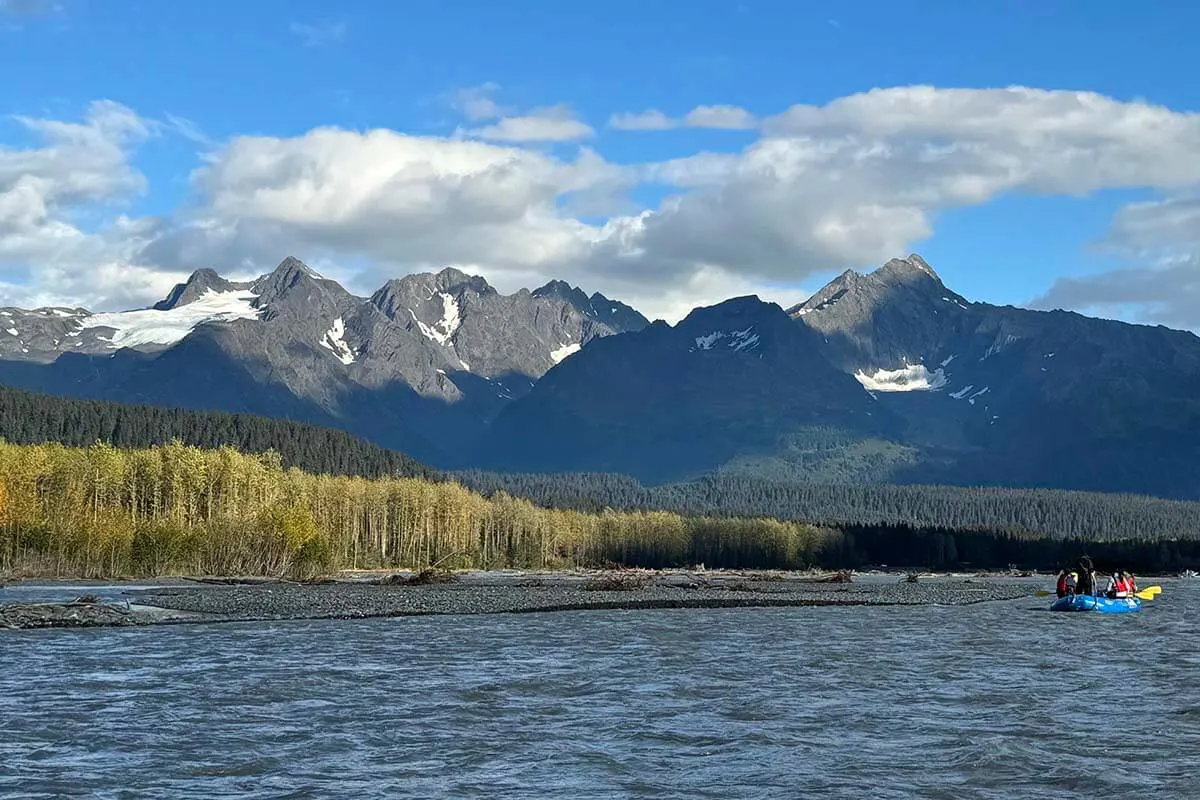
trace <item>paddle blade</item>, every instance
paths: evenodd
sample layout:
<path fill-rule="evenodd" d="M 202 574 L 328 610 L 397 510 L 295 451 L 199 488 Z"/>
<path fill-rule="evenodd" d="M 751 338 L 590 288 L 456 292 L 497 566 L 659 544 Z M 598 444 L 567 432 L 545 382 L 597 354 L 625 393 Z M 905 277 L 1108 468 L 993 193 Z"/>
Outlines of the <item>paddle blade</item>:
<path fill-rule="evenodd" d="M 1135 593 L 1135 596 L 1143 600 L 1153 600 L 1162 591 L 1162 587 L 1155 585 L 1139 591 Z"/>
<path fill-rule="evenodd" d="M 1035 597 L 1045 597 L 1050 596 L 1055 593 L 1044 590 L 1037 590 L 1034 594 Z"/>

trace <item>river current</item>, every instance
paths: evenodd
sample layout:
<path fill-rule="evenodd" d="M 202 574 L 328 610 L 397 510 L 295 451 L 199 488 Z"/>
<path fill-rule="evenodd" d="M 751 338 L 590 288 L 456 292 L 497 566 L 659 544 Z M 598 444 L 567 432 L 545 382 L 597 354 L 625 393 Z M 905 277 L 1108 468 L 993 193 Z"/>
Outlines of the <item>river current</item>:
<path fill-rule="evenodd" d="M 956 607 L 853 607 L 578 612 L 350 621 L 180 625 L 145 628 L 0 632 L 0 797 L 49 797 L 792 798 L 1001 798 L 1046 796 L 1200 798 L 1200 658 L 1195 623 L 1200 606 L 1200 581 L 1161 581 L 1164 592 L 1139 615 L 1050 614 L 1047 600 L 1031 599 Z"/>

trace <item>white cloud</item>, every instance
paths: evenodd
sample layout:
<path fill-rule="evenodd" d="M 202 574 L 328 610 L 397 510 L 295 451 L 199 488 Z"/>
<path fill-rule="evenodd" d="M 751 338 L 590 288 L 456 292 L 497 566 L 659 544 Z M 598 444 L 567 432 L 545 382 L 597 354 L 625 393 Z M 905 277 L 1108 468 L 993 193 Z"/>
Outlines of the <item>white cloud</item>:
<path fill-rule="evenodd" d="M 1105 187 L 1179 187 L 1200 183 L 1200 117 L 1140 103 L 1123 103 L 1094 94 L 1026 89 L 966 90 L 902 87 L 843 98 L 821 107 L 797 106 L 765 122 L 765 135 L 736 155 L 705 153 L 652 166 L 644 172 L 651 179 L 675 183 L 681 191 L 639 222 L 627 238 L 629 251 L 639 253 L 640 266 L 671 274 L 703 264 L 750 277 L 799 281 L 816 270 L 855 267 L 881 262 L 933 233 L 933 216 L 943 209 L 983 203 L 1006 192 L 1083 194 Z"/>
<path fill-rule="evenodd" d="M 165 126 L 182 137 L 205 147 L 213 147 L 215 143 L 196 123 L 186 118 L 167 112 L 164 116 Z"/>
<path fill-rule="evenodd" d="M 471 136 L 494 141 L 515 142 L 575 141 L 593 136 L 595 131 L 587 124 L 579 120 L 568 106 L 562 104 L 550 107 L 535 109 L 525 115 L 500 117 L 493 125 L 467 131 Z"/>
<path fill-rule="evenodd" d="M 482 85 L 458 90 L 450 95 L 450 105 L 457 110 L 470 122 L 495 121 L 484 127 L 458 130 L 457 134 L 491 141 L 517 143 L 546 142 L 571 142 L 593 137 L 594 130 L 579 119 L 570 106 L 564 103 L 533 109 L 523 114 L 517 112 L 514 108 L 500 105 L 493 96 L 501 87 L 497 84 L 489 82 Z"/>
<path fill-rule="evenodd" d="M 242 137 L 233 140 L 193 177 L 203 204 L 181 225 L 149 245 L 145 256 L 153 262 L 197 267 L 214 264 L 270 266 L 285 252 L 303 252 L 311 259 L 323 254 L 363 257 L 378 265 L 370 279 L 381 280 L 401 272 L 453 263 L 486 266 L 494 272 L 550 269 L 571 259 L 594 233 L 589 227 L 558 212 L 559 198 L 596 191 L 615 192 L 632 177 L 586 150 L 570 163 L 527 149 L 468 140 L 410 136 L 382 129 L 363 133 L 320 128 L 298 138 Z"/>
<path fill-rule="evenodd" d="M 15 120 L 43 139 L 45 146 L 37 149 L 16 150 L 0 149 L 0 192 L 25 191 L 29 200 L 48 206 L 109 199 L 145 188 L 145 179 L 127 163 L 127 148 L 151 136 L 152 126 L 126 107 L 105 100 L 91 104 L 84 122 L 74 123 L 17 116 Z"/>
<path fill-rule="evenodd" d="M 1148 267 L 1131 267 L 1112 270 L 1093 276 L 1060 278 L 1047 293 L 1036 301 L 1035 305 L 1042 308 L 1068 308 L 1102 316 L 1114 316 L 1136 322 L 1156 323 L 1200 332 L 1200 258 L 1195 257 Z"/>
<path fill-rule="evenodd" d="M 699 106 L 688 113 L 684 119 L 684 124 L 690 127 L 723 129 L 730 130 L 744 130 L 753 129 L 758 125 L 758 121 L 753 114 L 740 107 L 728 105 Z"/>
<path fill-rule="evenodd" d="M 678 280 L 663 285 L 640 280 L 636 274 L 627 275 L 620 280 L 609 280 L 602 291 L 607 295 L 632 305 L 651 320 L 660 318 L 673 323 L 683 318 L 696 307 L 713 305 L 734 297 L 757 294 L 763 301 L 776 303 L 785 309 L 809 298 L 809 293 L 798 287 L 783 288 L 757 281 L 713 267 L 701 267 Z M 583 275 L 579 280 L 587 280 L 589 276 Z"/>
<path fill-rule="evenodd" d="M 117 103 L 102 101 L 91 104 L 82 123 L 18 117 L 17 121 L 41 139 L 41 147 L 0 150 L 0 265 L 5 303 L 29 305 L 60 304 L 108 306 L 142 302 L 162 294 L 178 276 L 167 270 L 138 267 L 129 259 L 154 232 L 152 223 L 119 217 L 95 230 L 85 231 L 78 219 L 100 209 L 116 207 L 147 188 L 145 178 L 129 164 L 130 150 L 155 133 L 159 126 Z"/>
<path fill-rule="evenodd" d="M 1101 188 L 1150 186 L 1162 188 L 1193 185 L 1200 177 L 1200 114 L 1178 112 L 1141 102 L 1123 102 L 1092 92 L 1055 91 L 1018 87 L 1002 89 L 942 89 L 925 85 L 876 90 L 841 98 L 823 107 L 798 105 L 764 123 L 770 137 L 811 139 L 828 142 L 850 140 L 901 149 L 897 155 L 915 157 L 914 167 L 958 168 L 966 179 L 985 179 L 982 195 L 989 196 L 995 187 L 1051 193 L 1082 194 Z"/>
<path fill-rule="evenodd" d="M 1034 302 L 1042 308 L 1063 307 L 1163 324 L 1200 331 L 1200 197 L 1179 196 L 1162 200 L 1130 204 L 1119 211 L 1103 244 L 1117 256 L 1141 266 L 1127 266 L 1093 275 L 1058 279 L 1047 293 Z"/>
<path fill-rule="evenodd" d="M 631 113 L 627 112 L 612 115 L 608 122 L 608 127 L 619 130 L 636 131 L 644 131 L 665 130 L 678 127 L 679 122 L 669 117 L 657 109 L 651 109 L 638 113 Z"/>
<path fill-rule="evenodd" d="M 288 27 L 291 33 L 301 39 L 304 46 L 309 47 L 318 47 L 342 43 L 345 39 L 348 27 L 342 22 L 325 22 L 310 24 L 294 22 Z"/>
<path fill-rule="evenodd" d="M 475 122 L 493 119 L 512 114 L 514 110 L 499 105 L 492 96 L 496 92 L 502 87 L 491 81 L 479 86 L 466 88 L 454 93 L 451 100 L 451 105 L 462 112 L 463 116 L 469 121 Z"/>
<path fill-rule="evenodd" d="M 1107 240 L 1109 246 L 1128 255 L 1139 258 L 1148 258 L 1158 261 L 1171 261 L 1200 255 L 1200 196 L 1178 196 L 1163 200 L 1130 204 L 1120 210 L 1114 218 Z"/>
<path fill-rule="evenodd" d="M 675 129 L 680 127 L 707 128 L 730 130 L 747 130 L 755 128 L 759 123 L 756 117 L 745 109 L 730 105 L 697 106 L 680 119 L 671 117 L 656 109 L 651 109 L 638 113 L 625 112 L 612 115 L 608 122 L 608 127 L 619 130 L 636 131 L 655 131 Z"/>

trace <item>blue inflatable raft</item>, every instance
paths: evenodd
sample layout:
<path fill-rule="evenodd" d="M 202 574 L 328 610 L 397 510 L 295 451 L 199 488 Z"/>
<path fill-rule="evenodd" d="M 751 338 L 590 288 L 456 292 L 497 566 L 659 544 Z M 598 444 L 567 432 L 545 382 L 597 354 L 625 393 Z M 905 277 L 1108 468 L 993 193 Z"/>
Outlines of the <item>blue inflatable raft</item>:
<path fill-rule="evenodd" d="M 1093 611 L 1103 613 L 1128 613 L 1141 611 L 1142 601 L 1135 597 L 1120 599 L 1112 599 L 1105 597 L 1098 597 L 1087 595 L 1068 595 L 1054 601 L 1050 607 L 1051 611 Z"/>

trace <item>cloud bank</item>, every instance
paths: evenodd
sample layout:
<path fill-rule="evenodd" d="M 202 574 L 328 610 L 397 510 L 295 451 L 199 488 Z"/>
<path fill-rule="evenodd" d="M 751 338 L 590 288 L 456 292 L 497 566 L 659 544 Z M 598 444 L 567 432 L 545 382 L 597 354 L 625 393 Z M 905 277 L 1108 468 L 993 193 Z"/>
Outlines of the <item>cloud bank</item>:
<path fill-rule="evenodd" d="M 150 121 L 118 102 L 98 101 L 77 121 L 20 119 L 40 141 L 28 149 L 0 149 L 0 290 L 8 303 L 62 303 L 109 307 L 152 302 L 192 268 L 205 267 L 242 274 L 268 269 L 287 253 L 334 266 L 356 291 L 368 292 L 389 276 L 452 264 L 481 274 L 506 291 L 557 277 L 634 303 L 651 315 L 675 320 L 693 306 L 750 291 L 785 303 L 804 296 L 798 287 L 818 273 L 879 263 L 932 236 L 937 213 L 1015 193 L 1080 195 L 1111 188 L 1156 189 L 1160 198 L 1121 209 L 1104 244 L 1130 265 L 1099 276 L 1058 281 L 1039 303 L 1097 310 L 1132 307 L 1137 317 L 1185 327 L 1200 327 L 1200 199 L 1200 116 L 1140 102 L 1124 102 L 1098 94 L 1025 88 L 959 89 L 913 86 L 871 90 L 819 106 L 797 105 L 762 120 L 735 106 L 708 105 L 675 119 L 657 111 L 615 114 L 608 128 L 652 131 L 700 127 L 754 131 L 753 141 L 735 152 L 698 152 L 655 163 L 615 163 L 604 157 L 604 138 L 565 105 L 523 111 L 496 103 L 497 86 L 462 91 L 452 101 L 468 124 L 441 138 L 385 129 L 353 131 L 327 126 L 294 137 L 242 136 L 211 146 L 192 175 L 190 203 L 163 218 L 129 218 L 122 207 L 149 187 L 133 164 L 137 147 L 153 135 L 188 135 L 180 120 Z M 631 191 L 649 184 L 664 198 L 649 208 L 633 204 Z"/>

